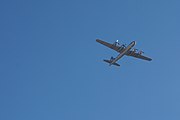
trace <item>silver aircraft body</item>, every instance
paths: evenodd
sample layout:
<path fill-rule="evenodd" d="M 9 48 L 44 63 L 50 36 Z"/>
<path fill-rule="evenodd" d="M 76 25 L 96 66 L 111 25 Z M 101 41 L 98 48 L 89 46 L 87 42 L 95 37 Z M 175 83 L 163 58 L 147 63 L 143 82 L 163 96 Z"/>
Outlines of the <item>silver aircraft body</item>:
<path fill-rule="evenodd" d="M 129 56 L 135 57 L 141 59 L 149 61 L 153 60 L 152 59 L 141 54 L 145 53 L 142 51 L 137 52 L 137 49 L 131 49 L 135 46 L 136 42 L 134 41 L 133 41 L 126 47 L 124 44 L 120 45 L 118 41 L 118 39 L 115 43 L 111 44 L 110 43 L 100 40 L 101 39 L 96 39 L 97 42 L 110 48 L 118 52 L 119 53 L 121 53 L 115 58 L 111 57 L 110 60 L 103 60 L 108 63 L 110 64 L 108 65 L 112 65 L 121 66 L 117 63 L 116 62 L 120 59 L 124 56 L 124 55 Z"/>

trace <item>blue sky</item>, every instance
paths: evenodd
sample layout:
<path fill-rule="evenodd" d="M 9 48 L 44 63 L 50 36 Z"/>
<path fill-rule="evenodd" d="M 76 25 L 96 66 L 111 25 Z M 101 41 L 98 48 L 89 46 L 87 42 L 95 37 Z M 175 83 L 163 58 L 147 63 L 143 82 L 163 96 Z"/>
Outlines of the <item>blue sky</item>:
<path fill-rule="evenodd" d="M 155 0 L 148 1 L 140 0 L 127 0 L 99 1 L 95 0 L 87 1 L 79 0 L 75 1 L 55 0 L 33 1 L 13 0 L 0 0 L 0 13 L 1 17 L 0 22 L 0 98 L 0 119 L 5 120 L 108 120 L 157 120 L 161 119 L 166 120 L 180 120 L 180 89 L 179 64 L 180 58 L 179 54 L 180 34 L 179 36 L 180 27 L 179 0 L 163 0 L 165 1 Z M 136 48 L 144 51 L 146 55 L 152 57 L 153 61 L 149 62 L 129 57 L 124 57 L 118 61 L 121 67 L 110 67 L 105 63 L 101 61 L 119 54 L 95 42 L 96 37 L 112 43 L 118 39 L 122 43 L 128 44 L 133 40 L 137 41 Z"/>

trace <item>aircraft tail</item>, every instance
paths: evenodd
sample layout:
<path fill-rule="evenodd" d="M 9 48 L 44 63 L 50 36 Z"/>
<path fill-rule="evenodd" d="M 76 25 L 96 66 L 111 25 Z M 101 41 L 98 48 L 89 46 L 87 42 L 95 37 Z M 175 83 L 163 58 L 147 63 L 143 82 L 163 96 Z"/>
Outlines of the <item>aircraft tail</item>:
<path fill-rule="evenodd" d="M 111 66 L 111 61 L 109 60 L 105 60 L 105 59 L 102 61 L 109 63 Z M 121 66 L 117 63 L 113 63 L 112 65 L 119 66 Z"/>

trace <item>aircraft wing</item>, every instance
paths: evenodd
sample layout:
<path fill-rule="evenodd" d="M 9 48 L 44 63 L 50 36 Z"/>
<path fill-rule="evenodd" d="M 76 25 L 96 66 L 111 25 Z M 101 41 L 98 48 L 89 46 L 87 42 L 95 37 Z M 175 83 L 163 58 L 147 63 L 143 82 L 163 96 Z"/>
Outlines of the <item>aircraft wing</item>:
<path fill-rule="evenodd" d="M 149 61 L 153 60 L 152 59 L 146 56 L 142 55 L 138 53 L 134 53 L 133 51 L 130 51 L 126 53 L 127 56 L 131 56 L 134 57 L 145 60 Z"/>
<path fill-rule="evenodd" d="M 107 42 L 103 41 L 99 39 L 96 39 L 97 42 L 102 44 L 120 53 L 122 53 L 125 49 L 125 48 L 118 46 L 116 46 Z M 153 60 L 150 58 L 145 56 L 138 53 L 134 53 L 134 52 L 130 50 L 131 51 L 128 51 L 125 55 L 134 57 L 145 60 L 149 61 Z"/>
<path fill-rule="evenodd" d="M 116 46 L 107 42 L 103 41 L 99 39 L 96 39 L 97 42 L 106 46 L 116 51 L 121 53 L 121 52 L 125 49 L 119 46 Z"/>

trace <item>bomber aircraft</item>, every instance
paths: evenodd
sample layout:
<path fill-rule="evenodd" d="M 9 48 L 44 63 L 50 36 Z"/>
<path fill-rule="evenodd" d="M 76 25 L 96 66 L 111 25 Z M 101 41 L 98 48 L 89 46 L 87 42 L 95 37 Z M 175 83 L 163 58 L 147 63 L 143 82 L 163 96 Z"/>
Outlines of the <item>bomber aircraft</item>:
<path fill-rule="evenodd" d="M 141 59 L 149 61 L 153 60 L 152 59 L 146 56 L 142 55 L 144 52 L 142 51 L 138 51 L 138 50 L 134 48 L 135 49 L 131 49 L 135 46 L 136 42 L 134 41 L 133 41 L 127 46 L 124 44 L 119 45 L 121 44 L 118 42 L 118 40 L 112 44 L 109 43 L 99 39 L 96 39 L 97 42 L 110 48 L 118 52 L 119 53 L 120 53 L 116 58 L 112 57 L 111 56 L 110 60 L 106 60 L 104 59 L 105 62 L 109 63 L 110 67 L 111 65 L 120 66 L 117 62 L 116 64 L 117 61 L 125 55 L 130 56 Z"/>

